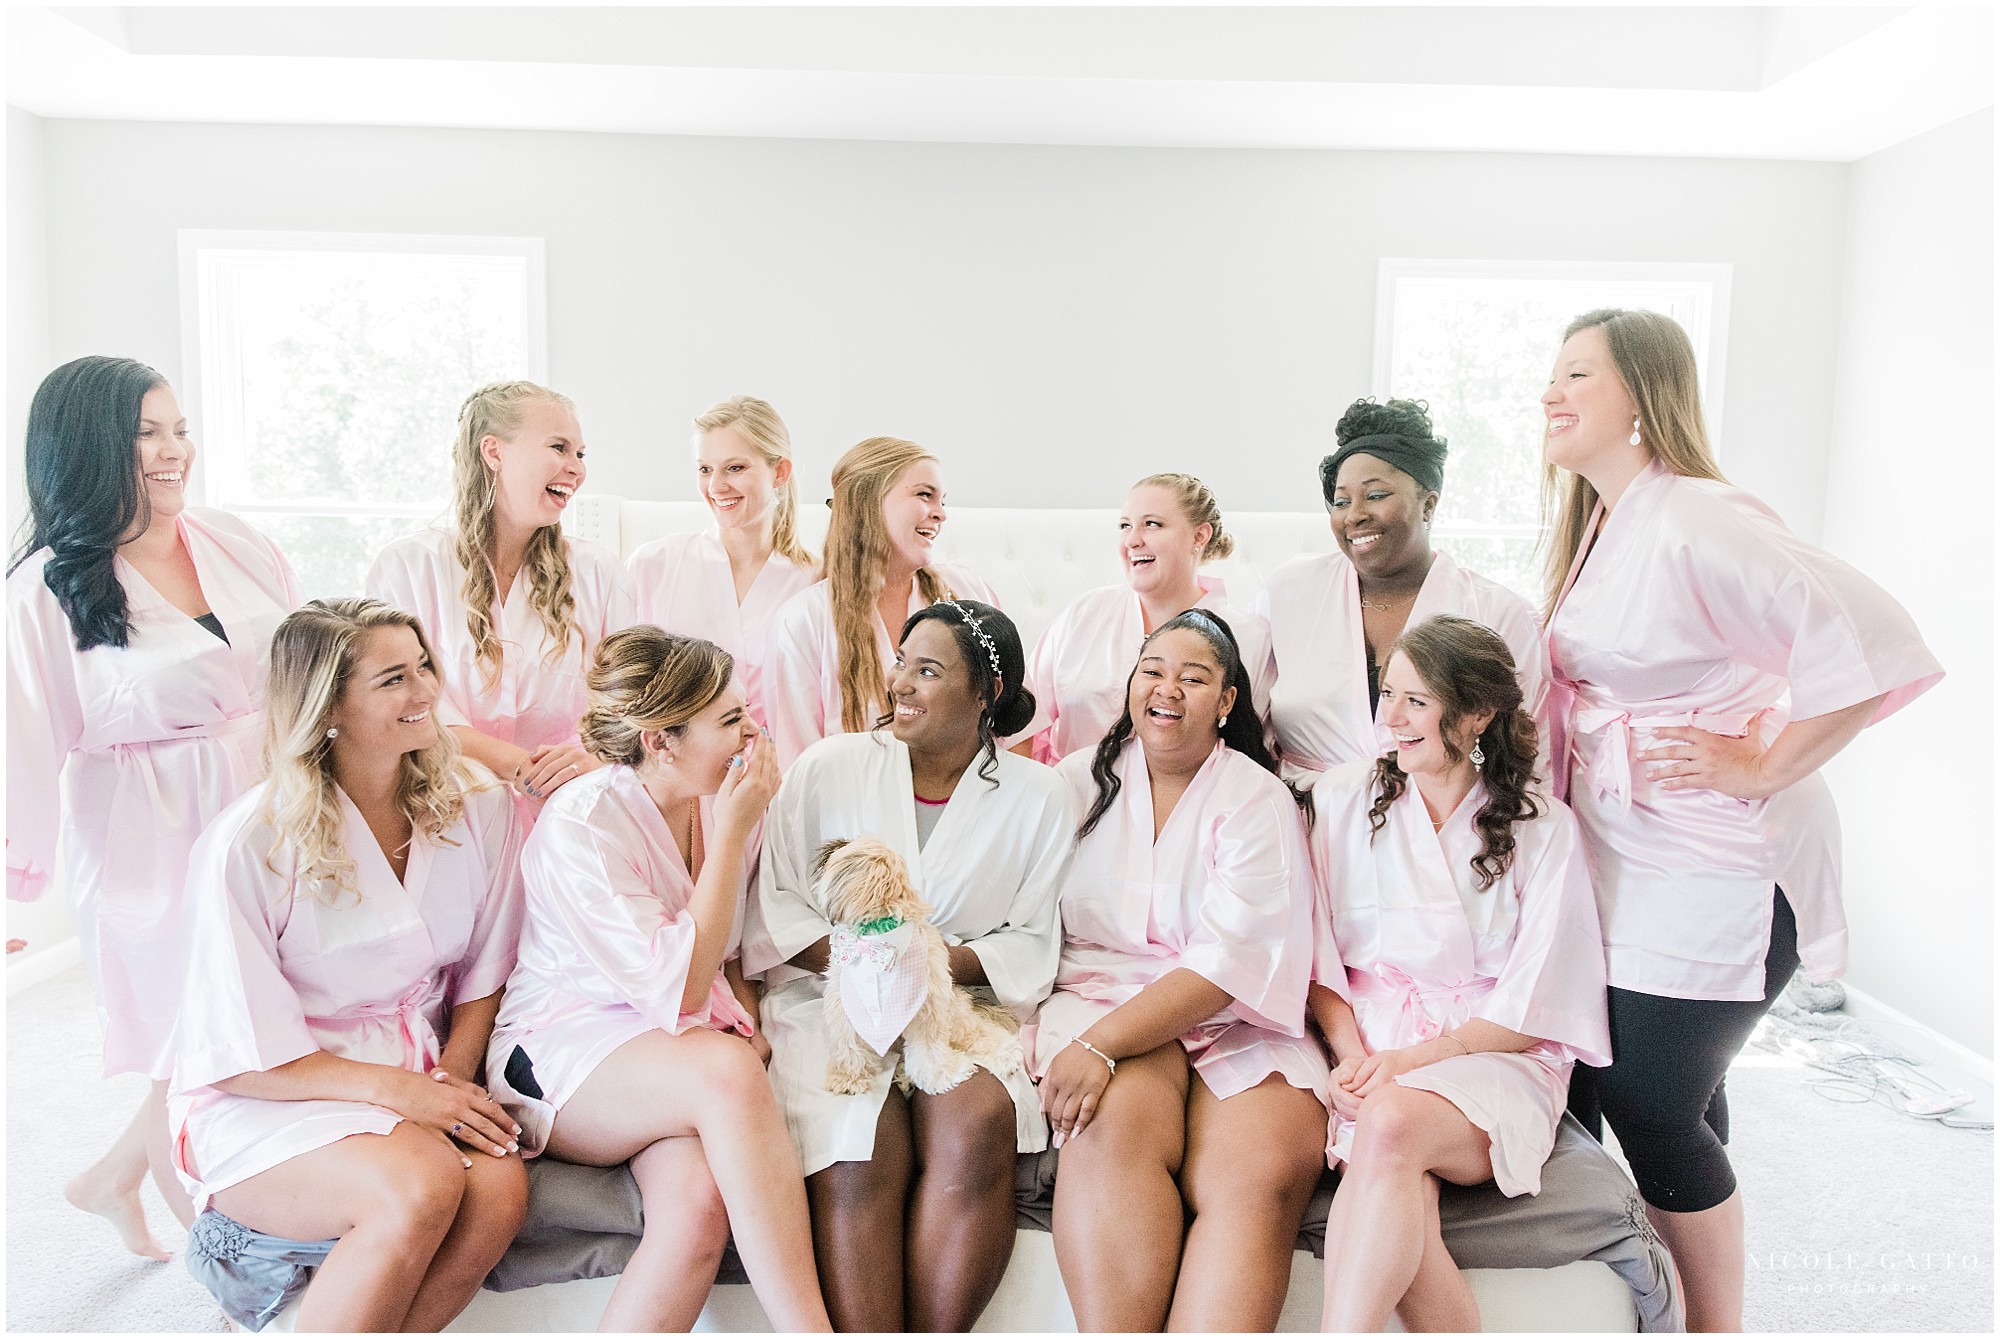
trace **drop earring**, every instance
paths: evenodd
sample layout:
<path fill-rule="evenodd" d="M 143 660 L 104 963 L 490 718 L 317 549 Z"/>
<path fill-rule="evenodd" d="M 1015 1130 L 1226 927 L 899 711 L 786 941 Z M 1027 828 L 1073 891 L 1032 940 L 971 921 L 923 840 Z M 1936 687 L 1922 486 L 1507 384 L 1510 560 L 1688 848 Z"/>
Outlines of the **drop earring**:
<path fill-rule="evenodd" d="M 496 497 L 497 483 L 497 471 L 491 471 L 489 475 L 489 486 L 484 505 L 484 510 L 490 513 L 493 509 Z"/>
<path fill-rule="evenodd" d="M 1469 754 L 1469 760 L 1476 769 L 1482 769 L 1485 759 L 1485 755 L 1479 743 L 1476 741 Z"/>
<path fill-rule="evenodd" d="M 1636 447 L 1642 445 L 1642 438 L 1640 430 L 1640 419 L 1635 415 L 1633 426 L 1633 431 L 1629 439 L 1629 445 Z"/>

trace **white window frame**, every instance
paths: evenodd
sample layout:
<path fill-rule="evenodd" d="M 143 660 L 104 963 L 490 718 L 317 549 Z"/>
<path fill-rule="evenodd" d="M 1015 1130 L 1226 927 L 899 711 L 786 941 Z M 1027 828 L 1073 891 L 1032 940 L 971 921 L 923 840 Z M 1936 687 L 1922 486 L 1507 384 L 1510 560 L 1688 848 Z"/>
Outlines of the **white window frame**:
<path fill-rule="evenodd" d="M 233 253 L 240 257 L 290 258 L 315 254 L 375 254 L 421 256 L 502 256 L 525 261 L 523 376 L 531 381 L 547 381 L 546 243 L 542 238 L 449 235 L 180 229 L 178 233 L 181 331 L 184 366 L 182 393 L 199 442 L 211 437 L 224 444 L 220 458 L 210 454 L 214 466 L 229 467 L 228 443 L 241 439 L 240 425 L 217 421 L 227 411 L 204 403 L 204 384 L 211 374 L 227 374 L 234 346 L 230 331 L 217 325 L 204 329 L 202 310 L 218 311 L 220 274 L 203 264 L 204 256 Z M 437 513 L 436 503 L 340 503 L 311 499 L 231 504 L 247 514 L 430 518 Z M 205 506 L 211 501 L 207 483 L 214 470 L 196 470 L 190 499 Z"/>
<path fill-rule="evenodd" d="M 1388 399 L 1395 358 L 1396 299 L 1398 282 L 1405 279 L 1535 281 L 1589 281 L 1660 282 L 1696 285 L 1667 311 L 1687 329 L 1701 369 L 1703 411 L 1712 446 L 1719 458 L 1722 449 L 1721 426 L 1733 266 L 1728 263 L 1506 260 L 1383 258 L 1378 263 L 1372 393 L 1379 399 Z M 1541 524 L 1439 520 L 1439 538 L 1535 539 L 1541 534 Z M 1550 331 L 1552 359 L 1559 331 Z"/>

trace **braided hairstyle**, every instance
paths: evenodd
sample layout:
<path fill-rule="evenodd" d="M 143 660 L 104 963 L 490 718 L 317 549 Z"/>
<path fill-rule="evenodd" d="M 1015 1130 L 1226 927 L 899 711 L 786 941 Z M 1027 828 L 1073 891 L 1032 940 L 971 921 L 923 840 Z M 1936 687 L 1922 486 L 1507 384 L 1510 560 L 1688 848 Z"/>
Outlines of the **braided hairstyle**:
<path fill-rule="evenodd" d="M 1019 633 L 1011 618 L 994 606 L 970 599 L 945 599 L 917 611 L 906 620 L 897 639 L 899 647 L 919 623 L 934 620 L 950 631 L 964 661 L 982 709 L 977 726 L 984 757 L 978 772 L 980 778 L 997 787 L 998 738 L 1024 730 L 1034 717 L 1037 699 L 1025 684 L 1025 657 Z M 874 728 L 881 729 L 893 720 L 893 711 L 878 718 Z"/>
<path fill-rule="evenodd" d="M 130 359 L 88 355 L 60 366 L 43 379 L 30 404 L 25 447 L 25 479 L 29 505 L 28 534 L 9 565 L 9 574 L 37 550 L 49 549 L 42 577 L 68 620 L 79 652 L 99 646 L 127 647 L 131 635 L 127 596 L 114 564 L 118 545 L 151 522 L 151 509 L 139 471 L 137 448 L 143 400 L 149 392 L 168 383 L 154 368 Z"/>
<path fill-rule="evenodd" d="M 1224 619 L 1198 606 L 1165 621 L 1146 638 L 1127 681 L 1124 706 L 1119 719 L 1096 748 L 1090 770 L 1098 792 L 1077 833 L 1079 841 L 1092 832 L 1115 801 L 1122 787 L 1116 764 L 1135 730 L 1130 708 L 1130 687 L 1138 663 L 1154 640 L 1171 631 L 1186 630 L 1199 634 L 1218 658 L 1225 687 L 1236 689 L 1234 704 L 1218 734 L 1223 743 L 1277 776 L 1279 765 L 1265 744 L 1263 727 L 1252 704 L 1252 687 L 1235 635 Z M 1288 785 L 1310 824 L 1313 814 L 1310 795 Z"/>
<path fill-rule="evenodd" d="M 1542 802 L 1533 789 L 1537 730 L 1524 702 L 1512 653 L 1500 636 L 1480 623 L 1454 615 L 1437 615 L 1405 631 L 1392 646 L 1390 656 L 1401 655 L 1442 710 L 1438 737 L 1448 759 L 1455 763 L 1467 756 L 1453 743 L 1453 732 L 1466 716 L 1491 709 L 1493 716 L 1476 740 L 1484 758 L 1479 774 L 1488 796 L 1473 821 L 1483 841 L 1472 862 L 1479 891 L 1488 890 L 1511 866 L 1515 848 L 1514 825 L 1544 813 Z M 1409 780 L 1392 752 L 1376 760 L 1373 781 L 1376 797 L 1368 813 L 1371 843 L 1386 825 L 1388 809 L 1407 791 Z"/>

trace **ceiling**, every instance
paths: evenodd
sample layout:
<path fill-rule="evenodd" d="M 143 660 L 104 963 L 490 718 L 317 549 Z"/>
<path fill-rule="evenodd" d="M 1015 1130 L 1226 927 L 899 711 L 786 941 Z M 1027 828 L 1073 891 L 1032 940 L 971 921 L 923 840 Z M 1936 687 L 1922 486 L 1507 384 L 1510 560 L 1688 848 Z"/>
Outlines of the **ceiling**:
<path fill-rule="evenodd" d="M 1993 104 L 1993 11 L 1985 4 L 1900 7 L 1115 6 L 851 7 L 843 6 L 8 6 L 7 102 L 46 117 L 214 122 L 439 126 L 633 133 L 1088 145 L 1467 150 L 1853 160 Z"/>

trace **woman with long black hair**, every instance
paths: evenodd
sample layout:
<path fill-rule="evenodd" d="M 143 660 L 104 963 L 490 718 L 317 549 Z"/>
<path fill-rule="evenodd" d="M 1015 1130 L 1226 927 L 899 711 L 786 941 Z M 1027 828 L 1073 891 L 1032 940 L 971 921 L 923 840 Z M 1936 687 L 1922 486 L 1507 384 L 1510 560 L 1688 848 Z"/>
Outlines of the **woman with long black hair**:
<path fill-rule="evenodd" d="M 231 514 L 186 506 L 196 449 L 173 392 L 159 372 L 133 360 L 92 355 L 61 366 L 45 378 L 31 404 L 25 448 L 30 529 L 7 578 L 7 857 L 9 897 L 27 901 L 43 896 L 60 866 L 104 1027 L 104 1074 L 146 1073 L 154 1086 L 111 1152 L 66 1187 L 70 1203 L 108 1218 L 134 1253 L 167 1259 L 147 1228 L 138 1192 L 149 1163 L 166 1203 L 186 1225 L 192 1210 L 167 1161 L 164 1089 L 181 989 L 181 899 L 189 852 L 203 827 L 257 778 L 270 638 L 281 619 L 303 599 L 287 562 L 268 539 Z"/>

